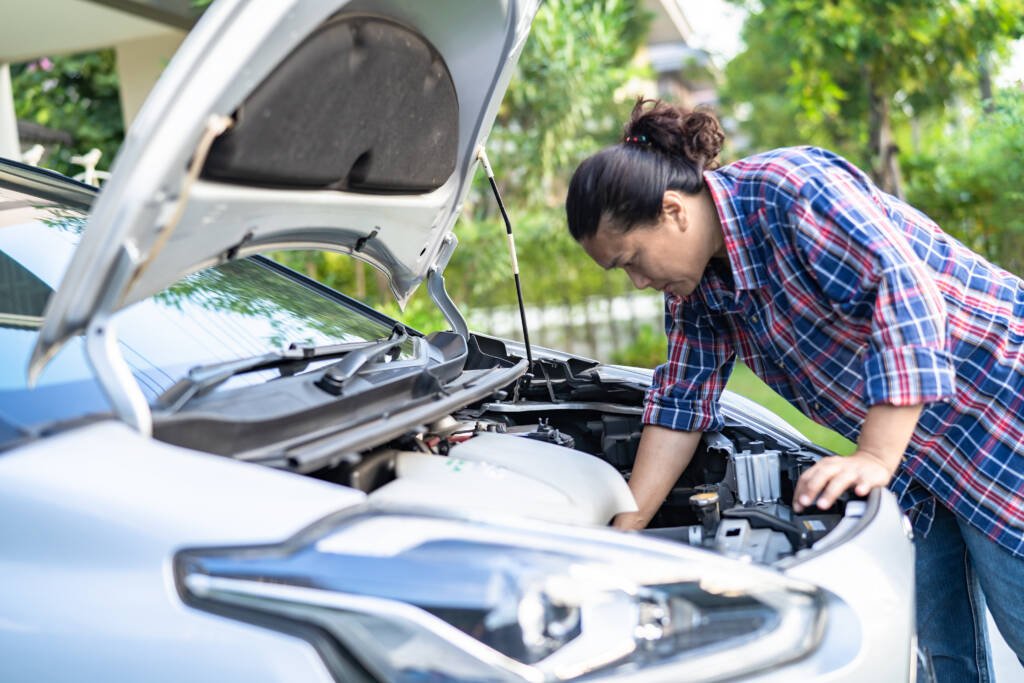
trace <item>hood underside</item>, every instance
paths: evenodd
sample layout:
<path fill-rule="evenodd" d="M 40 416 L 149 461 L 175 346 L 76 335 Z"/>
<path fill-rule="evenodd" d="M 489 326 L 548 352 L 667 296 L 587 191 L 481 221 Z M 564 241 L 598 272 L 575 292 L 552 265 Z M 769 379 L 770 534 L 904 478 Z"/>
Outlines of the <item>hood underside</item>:
<path fill-rule="evenodd" d="M 438 262 L 475 171 L 477 149 L 487 137 L 539 0 L 275 0 L 220 0 L 207 11 L 168 66 L 132 126 L 59 290 L 51 299 L 28 372 L 34 377 L 62 345 L 92 322 L 158 292 L 192 272 L 253 253 L 289 249 L 328 249 L 352 254 L 384 271 L 399 302 L 403 305 Z"/>

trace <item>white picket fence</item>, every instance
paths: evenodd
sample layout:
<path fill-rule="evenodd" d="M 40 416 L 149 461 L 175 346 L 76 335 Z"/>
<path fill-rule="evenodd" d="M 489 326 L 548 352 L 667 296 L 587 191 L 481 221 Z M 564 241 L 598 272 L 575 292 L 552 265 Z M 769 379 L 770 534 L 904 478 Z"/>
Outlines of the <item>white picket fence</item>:
<path fill-rule="evenodd" d="M 614 298 L 592 297 L 580 303 L 527 308 L 527 322 L 532 344 L 568 351 L 607 362 L 614 351 L 629 346 L 636 337 L 641 326 L 653 325 L 659 331 L 663 325 L 663 297 L 657 294 L 638 292 Z M 503 337 L 522 340 L 520 315 L 517 306 L 503 307 L 468 311 L 466 317 L 471 329 Z"/>

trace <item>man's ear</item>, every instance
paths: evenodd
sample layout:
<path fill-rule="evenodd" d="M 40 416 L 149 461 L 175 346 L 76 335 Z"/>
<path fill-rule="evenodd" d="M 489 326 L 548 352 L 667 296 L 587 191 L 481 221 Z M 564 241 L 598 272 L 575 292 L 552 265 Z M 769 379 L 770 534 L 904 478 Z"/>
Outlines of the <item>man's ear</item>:
<path fill-rule="evenodd" d="M 668 190 L 663 194 L 662 214 L 669 219 L 669 224 L 681 232 L 685 232 L 689 224 L 687 210 L 687 205 L 681 193 L 675 190 Z"/>

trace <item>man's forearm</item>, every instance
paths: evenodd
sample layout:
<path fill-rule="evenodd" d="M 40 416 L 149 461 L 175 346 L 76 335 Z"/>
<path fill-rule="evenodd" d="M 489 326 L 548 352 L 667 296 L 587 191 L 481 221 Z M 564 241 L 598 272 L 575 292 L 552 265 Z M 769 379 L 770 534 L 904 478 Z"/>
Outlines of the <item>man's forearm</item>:
<path fill-rule="evenodd" d="M 860 433 L 857 444 L 857 451 L 875 458 L 887 469 L 891 476 L 898 469 L 901 459 L 907 448 L 924 405 L 898 406 L 886 404 L 879 404 L 870 407 Z"/>
<path fill-rule="evenodd" d="M 701 432 L 682 432 L 654 425 L 647 425 L 643 432 L 629 482 L 629 486 L 639 508 L 638 512 L 619 514 L 614 521 L 614 527 L 622 529 L 644 529 L 655 514 L 690 461 L 700 441 Z"/>

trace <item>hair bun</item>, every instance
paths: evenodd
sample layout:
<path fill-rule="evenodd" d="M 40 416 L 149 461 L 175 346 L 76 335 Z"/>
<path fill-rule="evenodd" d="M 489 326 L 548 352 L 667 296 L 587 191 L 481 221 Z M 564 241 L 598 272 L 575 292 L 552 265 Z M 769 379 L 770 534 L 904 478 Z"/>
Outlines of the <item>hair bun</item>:
<path fill-rule="evenodd" d="M 628 144 L 639 144 L 657 150 L 670 157 L 685 159 L 698 166 L 700 170 L 716 166 L 716 158 L 721 151 L 725 136 L 720 124 L 712 114 L 702 111 L 688 111 L 662 100 L 647 99 L 640 97 L 637 101 L 625 127 L 623 141 Z"/>

